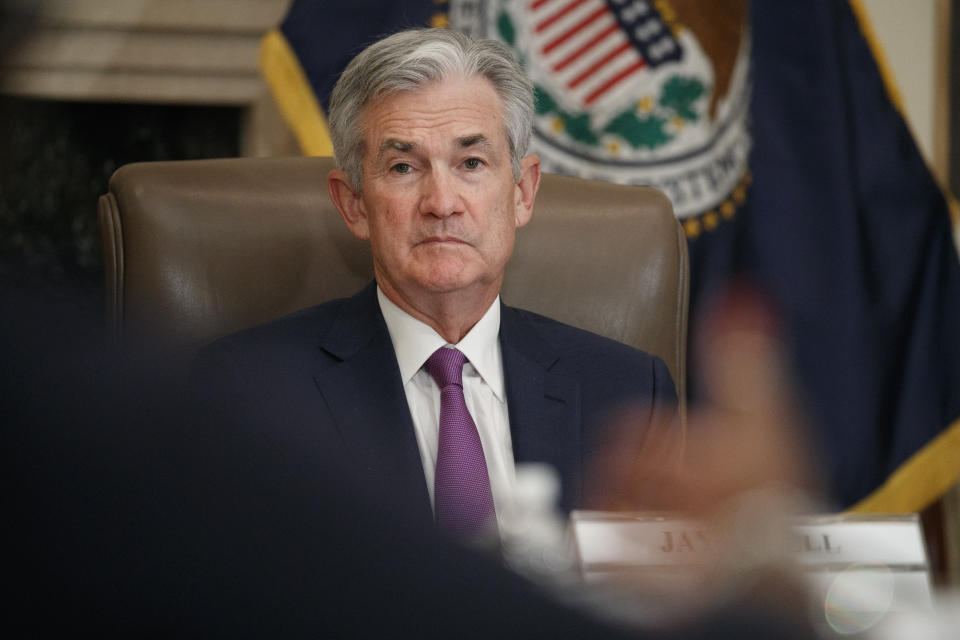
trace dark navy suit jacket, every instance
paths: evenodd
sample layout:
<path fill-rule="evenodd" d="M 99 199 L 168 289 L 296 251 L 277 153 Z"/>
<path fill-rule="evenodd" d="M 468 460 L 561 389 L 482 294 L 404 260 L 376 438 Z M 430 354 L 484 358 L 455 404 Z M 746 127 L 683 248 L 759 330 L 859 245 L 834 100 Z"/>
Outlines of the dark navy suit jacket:
<path fill-rule="evenodd" d="M 343 458 L 365 478 L 384 490 L 398 492 L 426 518 L 432 518 L 419 450 L 394 351 L 372 284 L 354 296 L 322 304 L 219 340 L 201 350 L 196 365 L 197 381 L 213 390 L 217 414 L 237 416 L 261 442 L 266 456 L 273 447 L 316 448 L 317 459 Z M 638 445 L 654 429 L 675 429 L 675 389 L 666 365 L 659 359 L 625 345 L 507 305 L 502 306 L 500 334 L 513 450 L 516 462 L 547 462 L 559 471 L 563 485 L 561 505 L 566 511 L 579 505 L 584 491 L 584 464 L 606 442 L 610 414 L 626 405 L 640 407 L 634 436 Z"/>

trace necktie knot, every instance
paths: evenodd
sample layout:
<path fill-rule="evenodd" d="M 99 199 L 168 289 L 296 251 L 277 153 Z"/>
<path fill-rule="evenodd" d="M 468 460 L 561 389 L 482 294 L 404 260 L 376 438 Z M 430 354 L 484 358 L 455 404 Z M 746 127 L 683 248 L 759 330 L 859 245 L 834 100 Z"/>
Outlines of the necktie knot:
<path fill-rule="evenodd" d="M 425 364 L 425 369 L 433 378 L 441 390 L 453 383 L 462 388 L 462 370 L 467 357 L 457 349 L 441 347 L 430 356 Z"/>

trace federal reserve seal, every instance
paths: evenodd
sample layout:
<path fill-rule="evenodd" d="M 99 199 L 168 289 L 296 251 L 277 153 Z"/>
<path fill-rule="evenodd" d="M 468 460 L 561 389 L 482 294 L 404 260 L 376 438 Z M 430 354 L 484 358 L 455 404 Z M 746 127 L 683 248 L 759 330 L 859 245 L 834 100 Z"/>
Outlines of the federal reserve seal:
<path fill-rule="evenodd" d="M 540 155 L 545 171 L 628 184 L 651 185 L 667 193 L 678 216 L 684 219 L 689 236 L 714 227 L 724 218 L 730 218 L 744 198 L 749 180 L 748 159 L 751 143 L 748 127 L 750 38 L 748 30 L 746 0 L 702 2 L 695 0 L 451 0 L 448 6 L 451 26 L 474 35 L 498 39 L 512 48 L 537 87 L 533 151 Z"/>

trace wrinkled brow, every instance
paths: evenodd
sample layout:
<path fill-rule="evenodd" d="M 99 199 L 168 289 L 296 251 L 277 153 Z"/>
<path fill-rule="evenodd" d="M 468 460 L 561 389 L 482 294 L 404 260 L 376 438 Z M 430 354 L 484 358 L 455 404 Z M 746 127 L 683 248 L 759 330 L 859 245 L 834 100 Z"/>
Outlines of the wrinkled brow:
<path fill-rule="evenodd" d="M 377 156 L 378 160 L 384 156 L 386 152 L 393 150 L 405 153 L 413 152 L 417 147 L 417 143 L 391 138 L 386 140 L 379 145 Z M 491 147 L 489 140 L 485 135 L 479 133 L 458 137 L 455 141 L 455 145 L 460 148 L 468 148 L 478 146 L 487 149 Z"/>
<path fill-rule="evenodd" d="M 378 159 L 384 155 L 387 151 L 392 150 L 403 152 L 410 152 L 416 147 L 415 143 L 391 138 L 386 140 L 380 144 L 377 155 Z"/>
<path fill-rule="evenodd" d="M 456 142 L 459 147 L 464 148 L 475 146 L 490 147 L 490 141 L 482 134 L 474 134 L 466 136 L 458 138 Z"/>

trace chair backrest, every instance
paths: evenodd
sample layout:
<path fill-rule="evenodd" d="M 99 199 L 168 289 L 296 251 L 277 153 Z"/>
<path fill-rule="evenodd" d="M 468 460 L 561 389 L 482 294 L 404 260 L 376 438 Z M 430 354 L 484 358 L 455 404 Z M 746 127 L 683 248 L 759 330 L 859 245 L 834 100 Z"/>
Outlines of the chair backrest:
<path fill-rule="evenodd" d="M 327 196 L 326 173 L 334 166 L 330 158 L 284 158 L 280 159 L 234 159 L 141 163 L 124 166 L 112 176 L 108 193 L 100 198 L 99 213 L 105 261 L 108 317 L 119 336 L 145 336 L 163 341 L 171 352 L 188 359 L 200 345 L 215 338 L 330 299 L 352 295 L 372 279 L 372 261 L 368 246 L 350 234 Z M 667 198 L 652 188 L 622 186 L 545 174 L 530 224 L 518 232 L 515 252 L 508 266 L 501 297 L 507 302 L 646 350 L 665 359 L 684 400 L 688 288 L 689 273 L 686 241 Z"/>

